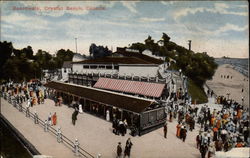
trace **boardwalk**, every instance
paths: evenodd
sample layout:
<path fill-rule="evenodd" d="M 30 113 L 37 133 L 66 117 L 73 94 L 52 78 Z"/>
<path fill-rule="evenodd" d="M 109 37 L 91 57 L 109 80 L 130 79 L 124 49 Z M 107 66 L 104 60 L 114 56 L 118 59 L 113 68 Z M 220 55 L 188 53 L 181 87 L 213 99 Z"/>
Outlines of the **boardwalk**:
<path fill-rule="evenodd" d="M 175 158 L 177 157 L 196 158 L 200 157 L 200 153 L 195 147 L 195 138 L 198 133 L 198 126 L 195 131 L 187 133 L 187 138 L 185 143 L 175 137 L 176 129 L 176 120 L 168 124 L 168 132 L 167 139 L 164 139 L 163 134 L 163 129 L 161 128 L 140 137 L 138 136 L 132 138 L 128 133 L 124 137 L 115 135 L 112 132 L 112 124 L 102 119 L 86 113 L 80 114 L 78 115 L 78 119 L 75 126 L 72 125 L 71 120 L 71 115 L 74 110 L 64 105 L 60 107 L 54 105 L 53 101 L 46 99 L 45 104 L 33 106 L 30 110 L 32 112 L 36 111 L 41 119 L 43 120 L 47 119 L 49 112 L 53 113 L 56 112 L 58 117 L 58 124 L 56 127 L 60 126 L 63 134 L 72 140 L 76 138 L 79 140 L 81 147 L 95 156 L 100 152 L 102 158 L 116 158 L 116 147 L 118 142 L 120 141 L 124 150 L 125 143 L 128 137 L 131 137 L 133 144 L 131 152 L 131 158 Z M 2 100 L 2 113 L 39 151 L 45 155 L 50 155 L 59 158 L 75 158 L 74 153 L 68 147 L 61 143 L 57 143 L 56 138 L 51 133 L 45 132 L 41 126 L 35 124 L 30 118 L 26 118 L 24 113 L 19 112 L 18 110 L 1 98 Z"/>

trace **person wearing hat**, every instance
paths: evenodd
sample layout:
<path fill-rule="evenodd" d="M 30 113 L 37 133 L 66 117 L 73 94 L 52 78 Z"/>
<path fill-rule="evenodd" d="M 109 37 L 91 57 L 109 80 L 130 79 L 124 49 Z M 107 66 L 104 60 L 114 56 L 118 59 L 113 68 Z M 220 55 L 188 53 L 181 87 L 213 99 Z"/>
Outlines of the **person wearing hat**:
<path fill-rule="evenodd" d="M 208 158 L 212 157 L 215 153 L 215 148 L 214 143 L 210 143 L 209 147 L 208 148 Z"/>
<path fill-rule="evenodd" d="M 184 143 L 187 135 L 187 133 L 186 135 L 187 131 L 186 126 L 184 126 L 184 129 L 183 127 L 181 134 L 182 132 L 182 139 Z"/>
<path fill-rule="evenodd" d="M 164 125 L 163 129 L 164 128 L 163 130 L 164 132 L 164 138 L 167 138 L 167 121 Z"/>
<path fill-rule="evenodd" d="M 201 145 L 203 145 L 207 146 L 208 144 L 208 137 L 207 132 L 202 133 L 205 135 L 202 136 Z"/>
<path fill-rule="evenodd" d="M 52 116 L 52 125 L 56 125 L 57 123 L 57 118 L 56 111 Z"/>
<path fill-rule="evenodd" d="M 122 153 L 122 149 L 121 142 L 118 142 L 117 149 L 117 158 L 121 158 Z"/>
<path fill-rule="evenodd" d="M 181 124 L 179 122 L 176 127 L 177 128 L 176 135 L 179 139 L 180 136 Z"/>
<path fill-rule="evenodd" d="M 201 133 L 202 135 L 201 130 L 198 135 L 196 137 L 196 141 L 197 149 L 200 149 L 202 136 Z"/>
<path fill-rule="evenodd" d="M 223 143 L 221 137 L 219 137 L 219 138 L 216 142 L 215 140 L 215 145 L 216 151 L 222 151 Z"/>
<path fill-rule="evenodd" d="M 131 146 L 132 148 L 133 143 L 132 143 L 130 138 L 128 138 L 126 142 L 126 144 L 124 152 L 124 158 L 127 156 L 130 158 Z"/>
<path fill-rule="evenodd" d="M 201 157 L 201 158 L 205 158 L 206 154 L 208 149 L 206 145 L 201 145 L 200 149 Z"/>

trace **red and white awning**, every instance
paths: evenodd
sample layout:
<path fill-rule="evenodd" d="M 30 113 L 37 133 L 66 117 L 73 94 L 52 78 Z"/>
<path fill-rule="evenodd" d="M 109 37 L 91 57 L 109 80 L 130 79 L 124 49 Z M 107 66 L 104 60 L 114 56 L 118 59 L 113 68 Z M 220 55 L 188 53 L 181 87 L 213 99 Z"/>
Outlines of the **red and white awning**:
<path fill-rule="evenodd" d="M 99 78 L 94 87 L 97 88 L 103 89 L 116 91 L 123 92 L 131 93 L 141 95 L 155 97 L 160 97 L 162 94 L 165 84 L 156 83 L 142 82 L 136 81 L 124 80 L 105 78 Z"/>

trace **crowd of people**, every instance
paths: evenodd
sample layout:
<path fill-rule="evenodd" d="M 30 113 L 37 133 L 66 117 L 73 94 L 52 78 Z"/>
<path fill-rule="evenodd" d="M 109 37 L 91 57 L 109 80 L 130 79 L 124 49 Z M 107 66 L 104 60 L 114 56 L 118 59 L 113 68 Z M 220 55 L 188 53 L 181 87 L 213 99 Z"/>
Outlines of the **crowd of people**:
<path fill-rule="evenodd" d="M 128 125 L 126 119 L 123 121 L 119 119 L 114 118 L 112 122 L 113 132 L 114 134 L 119 135 L 121 134 L 122 136 L 126 136 L 125 135 L 127 132 Z"/>
<path fill-rule="evenodd" d="M 166 111 L 168 115 L 168 121 L 172 122 L 173 119 L 177 119 L 178 124 L 176 126 L 176 137 L 180 139 L 184 142 L 187 136 L 187 132 L 195 129 L 195 124 L 198 123 L 199 133 L 196 138 L 197 149 L 199 149 L 201 154 L 202 158 L 208 157 L 209 158 L 217 151 L 224 151 L 226 152 L 233 148 L 242 147 L 249 147 L 250 145 L 249 133 L 250 133 L 249 121 L 249 117 L 248 110 L 243 111 L 243 105 L 240 104 L 233 100 L 230 100 L 223 96 L 219 96 L 216 103 L 222 105 L 222 108 L 211 109 L 206 104 L 200 108 L 196 105 L 185 104 L 181 105 L 177 104 L 177 100 L 172 102 L 172 104 L 168 105 Z M 210 90 L 207 90 L 208 97 L 215 97 L 214 92 Z M 166 138 L 167 124 L 165 124 L 163 128 L 164 133 L 164 137 Z M 184 101 L 184 99 L 181 100 Z"/>
<path fill-rule="evenodd" d="M 250 146 L 249 132 L 250 132 L 248 112 L 243 110 L 243 106 L 235 101 L 230 100 L 223 96 L 216 97 L 216 103 L 220 104 L 224 107 L 216 109 L 212 109 L 207 105 L 202 106 L 199 111 L 198 106 L 192 106 L 186 102 L 182 105 L 177 103 L 178 99 L 186 100 L 186 94 L 179 93 L 177 98 L 177 94 L 172 96 L 173 103 L 165 107 L 168 115 L 168 121 L 171 122 L 175 119 L 177 120 L 176 131 L 176 137 L 184 142 L 185 142 L 189 130 L 191 132 L 196 128 L 200 128 L 199 133 L 196 137 L 196 143 L 197 147 L 200 151 L 202 158 L 210 157 L 217 151 L 228 151 L 232 148 Z M 40 104 L 44 104 L 46 98 L 50 98 L 54 100 L 56 106 L 61 106 L 63 101 L 61 97 L 53 97 L 51 92 L 42 86 L 40 82 L 17 83 L 9 82 L 1 86 L 2 96 L 12 104 L 21 104 L 27 101 L 27 108 Z M 126 120 L 113 119 L 112 125 L 114 134 L 124 136 L 127 132 L 127 128 L 128 126 Z M 83 111 L 80 103 L 72 103 L 74 110 L 72 117 L 72 124 L 75 125 L 78 113 Z M 50 113 L 47 120 L 48 124 L 52 126 L 57 124 L 57 117 L 56 112 L 53 115 Z M 129 139 L 126 143 L 124 151 L 124 156 L 130 157 L 131 146 L 133 145 Z M 121 157 L 123 150 L 119 141 L 117 148 L 117 157 Z M 167 138 L 167 122 L 163 127 L 164 137 Z M 208 96 L 214 97 L 213 91 L 207 91 Z M 109 120 L 111 116 L 107 115 L 107 120 Z M 197 127 L 196 124 L 200 125 Z"/>
<path fill-rule="evenodd" d="M 35 105 L 44 104 L 45 102 L 45 100 L 48 96 L 48 92 L 46 88 L 42 86 L 42 84 L 37 80 L 34 81 L 19 83 L 8 82 L 8 83 L 1 85 L 1 89 L 2 95 L 7 101 L 15 106 L 17 105 L 21 105 L 26 102 L 26 112 L 29 111 L 29 108 L 35 106 Z M 50 113 L 47 120 L 44 121 L 48 123 L 48 125 L 52 126 L 57 124 L 57 116 L 55 111 L 53 115 Z M 37 115 L 36 111 L 35 114 Z"/>
<path fill-rule="evenodd" d="M 231 100 L 228 100 L 222 103 L 223 106 L 221 110 L 215 110 L 217 109 L 212 110 L 207 106 L 202 107 L 200 112 L 199 119 L 198 123 L 202 126 L 199 134 L 196 139 L 197 144 L 197 148 L 199 148 L 201 153 L 202 157 L 206 157 L 205 156 L 208 151 L 208 158 L 216 151 L 228 151 L 232 148 L 237 147 L 244 147 L 249 146 L 249 134 L 250 130 L 249 123 L 249 116 L 247 111 L 243 111 L 243 106 Z"/>
<path fill-rule="evenodd" d="M 10 103 L 19 104 L 21 104 L 27 101 L 29 106 L 32 107 L 35 105 L 42 104 L 44 104 L 44 102 L 47 97 L 46 89 L 44 88 L 40 82 L 36 81 L 37 82 L 29 82 L 17 83 L 9 82 L 5 84 L 1 85 L 1 89 L 2 95 L 6 100 L 7 98 Z"/>

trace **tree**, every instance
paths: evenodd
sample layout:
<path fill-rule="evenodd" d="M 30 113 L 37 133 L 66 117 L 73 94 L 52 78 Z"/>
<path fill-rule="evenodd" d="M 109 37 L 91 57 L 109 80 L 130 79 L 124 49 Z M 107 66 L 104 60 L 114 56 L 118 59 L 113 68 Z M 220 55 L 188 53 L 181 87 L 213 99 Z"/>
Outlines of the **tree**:
<path fill-rule="evenodd" d="M 52 55 L 47 52 L 40 49 L 37 51 L 36 55 L 33 55 L 33 51 L 31 46 L 27 46 L 26 48 L 20 49 L 16 49 L 13 47 L 11 42 L 7 42 L 5 41 L 0 43 L 0 82 L 3 82 L 8 80 L 11 79 L 17 82 L 23 81 L 25 80 L 29 80 L 33 78 L 40 78 L 42 70 L 45 69 L 54 70 L 58 68 L 61 68 L 64 61 L 71 61 L 73 57 L 74 53 L 70 50 L 69 49 L 65 50 L 63 49 L 59 50 L 56 54 L 56 57 L 52 57 Z M 103 49 L 107 51 L 107 48 Z"/>
<path fill-rule="evenodd" d="M 165 33 L 163 33 L 162 38 L 164 45 L 165 46 L 167 46 L 167 44 L 170 40 L 170 37 Z"/>
<path fill-rule="evenodd" d="M 5 42 L 0 42 L 0 73 L 1 71 L 0 76 L 0 80 L 3 76 L 3 72 L 2 74 L 3 70 L 3 67 L 4 65 L 8 60 L 11 56 L 13 48 L 12 44 L 11 42 L 3 41 Z"/>
<path fill-rule="evenodd" d="M 22 53 L 26 54 L 26 57 L 29 59 L 33 59 L 33 50 L 31 46 L 27 46 L 27 48 L 23 48 L 22 51 Z"/>
<path fill-rule="evenodd" d="M 72 61 L 72 59 L 74 55 L 74 54 L 71 50 L 67 49 L 68 50 L 60 49 L 61 50 L 57 51 L 56 56 L 56 58 L 54 58 L 54 62 L 55 62 L 57 68 L 61 68 L 63 64 L 64 61 Z"/>
<path fill-rule="evenodd" d="M 92 43 L 90 46 L 89 50 L 90 56 L 91 56 L 95 59 L 98 58 L 107 57 L 105 56 L 110 56 L 112 52 L 107 48 L 107 45 L 106 47 L 100 46 L 96 46 L 96 44 Z"/>
<path fill-rule="evenodd" d="M 35 58 L 35 61 L 40 65 L 38 66 L 42 69 L 50 69 L 49 65 L 49 61 L 52 59 L 52 55 L 47 52 L 40 49 L 39 49 L 34 58 Z"/>
<path fill-rule="evenodd" d="M 141 52 L 146 49 L 146 48 L 145 44 L 137 42 L 138 43 L 134 43 L 128 48 L 132 49 L 139 50 L 139 52 Z"/>
<path fill-rule="evenodd" d="M 146 46 L 149 46 L 153 45 L 154 41 L 151 36 L 147 36 L 149 37 L 144 41 Z"/>

